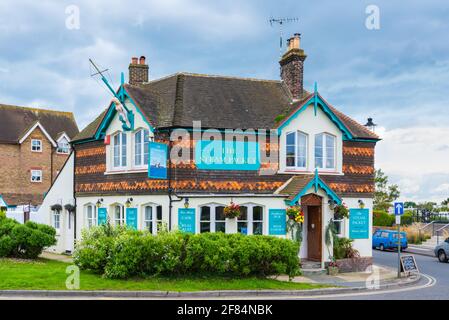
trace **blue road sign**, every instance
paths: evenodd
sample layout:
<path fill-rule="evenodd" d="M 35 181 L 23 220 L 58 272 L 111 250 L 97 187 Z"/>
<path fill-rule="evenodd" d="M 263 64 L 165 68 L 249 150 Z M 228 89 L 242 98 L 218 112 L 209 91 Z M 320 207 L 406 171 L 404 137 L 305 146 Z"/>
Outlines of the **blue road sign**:
<path fill-rule="evenodd" d="M 395 202 L 394 205 L 394 209 L 395 215 L 403 215 L 404 213 L 404 206 L 403 202 Z"/>

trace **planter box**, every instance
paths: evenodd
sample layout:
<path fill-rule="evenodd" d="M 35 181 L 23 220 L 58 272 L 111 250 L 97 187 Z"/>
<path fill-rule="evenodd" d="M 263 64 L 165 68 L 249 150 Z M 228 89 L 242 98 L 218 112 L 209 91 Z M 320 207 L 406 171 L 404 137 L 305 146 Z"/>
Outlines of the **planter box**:
<path fill-rule="evenodd" d="M 360 257 L 358 258 L 340 259 L 336 261 L 339 269 L 340 273 L 357 272 L 364 272 L 371 271 L 373 262 L 373 258 L 371 257 Z"/>
<path fill-rule="evenodd" d="M 339 272 L 339 268 L 337 267 L 328 267 L 327 271 L 328 275 L 334 276 L 338 274 Z"/>

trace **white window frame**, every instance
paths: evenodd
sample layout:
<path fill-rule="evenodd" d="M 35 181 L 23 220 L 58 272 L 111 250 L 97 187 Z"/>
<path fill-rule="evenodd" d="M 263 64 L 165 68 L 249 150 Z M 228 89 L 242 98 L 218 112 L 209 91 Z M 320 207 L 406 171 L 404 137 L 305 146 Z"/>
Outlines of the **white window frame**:
<path fill-rule="evenodd" d="M 143 128 L 139 128 L 139 129 L 133 132 L 133 157 L 132 161 L 133 167 L 138 168 L 147 168 L 149 163 L 145 163 L 145 154 L 146 154 L 148 160 L 149 153 L 149 149 L 150 133 L 148 129 Z M 136 164 L 137 156 L 137 142 L 136 135 L 140 135 L 141 142 L 140 143 L 139 149 L 140 157 L 139 155 L 140 164 Z M 148 140 L 149 141 L 145 142 L 145 133 L 147 134 Z M 145 143 L 146 145 L 146 150 L 147 152 L 145 153 Z"/>
<path fill-rule="evenodd" d="M 306 133 L 299 130 L 297 131 L 291 131 L 286 133 L 285 140 L 285 152 L 284 150 L 285 158 L 285 167 L 289 170 L 307 170 L 309 161 L 308 160 L 309 137 L 310 136 Z M 294 134 L 295 140 L 293 147 L 294 147 L 294 165 L 292 166 L 287 165 L 287 147 L 293 145 L 288 145 L 287 142 L 287 136 L 290 134 Z M 299 137 L 304 135 L 305 139 L 305 166 L 298 166 L 298 162 L 299 151 L 298 153 L 299 145 Z"/>
<path fill-rule="evenodd" d="M 266 210 L 265 206 L 260 204 L 254 203 L 246 203 L 244 204 L 240 204 L 240 207 L 247 207 L 247 218 L 248 219 L 244 220 L 237 219 L 237 232 L 238 230 L 238 223 L 241 222 L 246 222 L 247 224 L 247 231 L 246 235 L 253 235 L 254 233 L 253 226 L 254 222 L 262 222 L 262 235 L 266 234 L 265 228 L 266 229 L 267 218 L 266 217 Z M 254 207 L 261 207 L 262 209 L 262 220 L 254 220 L 253 217 L 253 213 Z"/>
<path fill-rule="evenodd" d="M 216 208 L 219 207 L 226 207 L 226 205 L 225 204 L 213 203 L 207 203 L 209 204 L 204 204 L 199 206 L 198 209 L 199 215 L 198 213 L 197 226 L 197 233 L 201 233 L 201 223 L 203 222 L 209 223 L 210 227 L 210 233 L 214 233 L 217 232 L 216 229 L 216 223 L 224 223 L 225 227 L 225 230 L 222 232 L 226 232 L 226 223 L 226 219 L 222 220 L 216 220 Z M 204 207 L 209 207 L 210 209 L 210 215 L 209 220 L 201 220 L 201 209 Z"/>
<path fill-rule="evenodd" d="M 333 220 L 334 225 L 335 223 L 339 223 L 340 225 L 340 233 L 339 231 L 336 235 L 339 237 L 343 237 L 345 233 L 345 219 L 339 219 L 337 220 Z"/>
<path fill-rule="evenodd" d="M 34 152 L 43 152 L 43 149 L 42 140 L 38 139 L 31 139 L 31 151 Z M 33 143 L 38 142 L 38 146 L 33 145 L 35 144 Z M 32 149 L 35 147 L 36 147 L 36 150 Z"/>
<path fill-rule="evenodd" d="M 127 168 L 128 164 L 128 148 L 129 138 L 126 132 L 119 131 L 113 135 L 112 136 L 112 151 L 111 153 L 112 157 L 112 161 L 111 165 L 114 170 L 118 170 Z M 115 142 L 118 137 L 119 137 L 118 151 L 119 165 L 115 167 Z M 126 145 L 123 144 L 123 136 L 127 137 L 126 138 Z M 125 155 L 123 158 L 123 152 L 125 149 Z M 126 163 L 123 162 L 124 158 Z"/>
<path fill-rule="evenodd" d="M 322 132 L 315 135 L 314 143 L 315 143 L 314 149 L 314 153 L 315 167 L 319 170 L 336 170 L 337 166 L 337 137 L 334 135 L 326 132 Z M 326 137 L 328 136 L 332 137 L 334 142 L 333 149 L 333 167 L 328 167 L 326 166 L 328 158 L 327 150 L 328 146 L 327 145 L 327 141 Z M 317 148 L 316 139 L 319 135 L 322 135 L 322 143 L 320 147 L 322 148 L 322 165 L 320 168 L 317 164 L 317 160 L 316 149 Z"/>
<path fill-rule="evenodd" d="M 141 206 L 142 225 L 140 229 L 149 231 L 152 235 L 157 235 L 158 231 L 158 227 L 162 225 L 163 221 L 163 206 L 159 204 L 155 203 L 148 203 Z M 147 221 L 146 216 L 146 209 L 147 207 L 151 207 L 152 213 L 152 219 Z M 157 208 L 161 206 L 161 219 L 157 219 Z M 150 222 L 152 223 L 152 227 L 151 231 L 147 229 L 146 222 Z"/>
<path fill-rule="evenodd" d="M 113 210 L 112 209 L 112 214 L 113 222 L 114 226 L 125 226 L 126 224 L 126 211 L 124 205 L 117 203 L 111 206 Z M 117 219 L 116 214 L 116 208 L 119 207 L 120 207 L 120 215 L 119 219 Z"/>
<path fill-rule="evenodd" d="M 63 137 L 59 138 L 61 139 L 57 141 L 57 148 L 56 152 L 59 154 L 69 154 L 70 152 L 70 144 L 68 140 L 64 135 Z M 65 145 L 63 146 L 65 147 L 61 147 L 61 144 Z M 66 147 L 66 151 L 65 149 Z"/>
<path fill-rule="evenodd" d="M 90 229 L 91 228 L 98 225 L 98 222 L 97 209 L 96 205 L 90 203 L 85 205 L 86 226 L 86 227 Z M 89 208 L 92 208 L 92 215 L 90 218 L 89 215 Z"/>
<path fill-rule="evenodd" d="M 33 183 L 42 183 L 43 179 L 43 175 L 42 170 L 36 170 L 32 169 L 31 171 L 30 169 L 30 181 Z M 33 180 L 33 177 L 36 177 L 40 179 L 38 180 Z M 39 174 L 36 174 L 37 173 Z"/>
<path fill-rule="evenodd" d="M 61 228 L 61 214 L 60 210 L 52 210 L 52 223 L 53 227 L 57 230 L 58 234 Z"/>

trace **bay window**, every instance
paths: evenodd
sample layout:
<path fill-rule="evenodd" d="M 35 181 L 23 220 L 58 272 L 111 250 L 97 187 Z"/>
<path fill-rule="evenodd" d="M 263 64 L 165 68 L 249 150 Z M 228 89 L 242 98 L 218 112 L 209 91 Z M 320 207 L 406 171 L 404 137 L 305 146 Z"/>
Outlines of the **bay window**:
<path fill-rule="evenodd" d="M 120 132 L 113 136 L 113 167 L 116 168 L 122 168 L 127 166 L 127 137 L 126 133 L 122 132 Z"/>
<path fill-rule="evenodd" d="M 305 133 L 298 131 L 292 132 L 287 133 L 286 138 L 286 166 L 289 168 L 306 169 L 307 165 L 307 143 L 308 137 Z"/>
<path fill-rule="evenodd" d="M 149 135 L 149 131 L 145 129 L 141 129 L 134 133 L 134 166 L 140 167 L 142 166 L 146 166 L 148 163 L 148 151 Z"/>
<path fill-rule="evenodd" d="M 336 138 L 336 137 L 327 133 L 320 133 L 315 136 L 315 167 L 322 169 L 335 169 Z"/>

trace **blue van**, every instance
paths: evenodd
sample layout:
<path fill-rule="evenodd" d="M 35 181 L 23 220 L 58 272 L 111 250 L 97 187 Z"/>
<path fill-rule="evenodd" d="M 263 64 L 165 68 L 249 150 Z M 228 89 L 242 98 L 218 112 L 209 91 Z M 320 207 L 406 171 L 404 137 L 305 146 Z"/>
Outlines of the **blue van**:
<path fill-rule="evenodd" d="M 382 251 L 388 249 L 397 249 L 398 241 L 398 232 L 391 230 L 384 230 L 380 229 L 375 231 L 373 235 L 372 243 L 373 249 L 379 248 Z M 401 244 L 401 250 L 408 247 L 406 232 L 400 232 Z"/>

